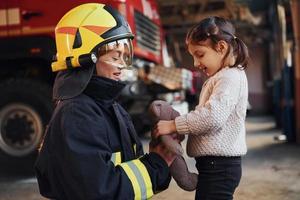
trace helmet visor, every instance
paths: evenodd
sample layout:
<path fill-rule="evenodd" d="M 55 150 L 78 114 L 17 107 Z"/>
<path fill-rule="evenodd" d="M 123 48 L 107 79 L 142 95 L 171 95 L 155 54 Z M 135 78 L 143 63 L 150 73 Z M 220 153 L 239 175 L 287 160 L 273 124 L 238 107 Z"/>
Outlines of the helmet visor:
<path fill-rule="evenodd" d="M 113 65 L 119 68 L 125 69 L 130 69 L 132 64 L 133 54 L 133 50 L 132 43 L 131 39 L 125 38 L 127 39 L 122 39 L 110 42 L 106 44 L 100 46 L 97 51 L 97 55 L 98 59 L 111 65 Z"/>

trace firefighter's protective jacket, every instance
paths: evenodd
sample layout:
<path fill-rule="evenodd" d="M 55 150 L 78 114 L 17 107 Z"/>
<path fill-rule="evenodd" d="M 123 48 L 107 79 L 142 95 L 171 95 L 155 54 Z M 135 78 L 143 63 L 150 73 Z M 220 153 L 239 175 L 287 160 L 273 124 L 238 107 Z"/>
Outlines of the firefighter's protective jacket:
<path fill-rule="evenodd" d="M 93 77 L 84 92 L 80 95 L 71 99 L 60 101 L 57 106 L 47 129 L 43 144 L 41 148 L 39 156 L 36 163 L 36 173 L 41 194 L 48 198 L 60 200 L 91 200 L 102 199 L 106 200 L 115 199 L 146 199 L 151 197 L 156 192 L 167 188 L 171 179 L 168 167 L 164 160 L 156 153 L 143 154 L 142 146 L 135 132 L 133 125 L 127 112 L 114 100 L 124 86 L 124 84 L 109 79 L 98 77 Z"/>

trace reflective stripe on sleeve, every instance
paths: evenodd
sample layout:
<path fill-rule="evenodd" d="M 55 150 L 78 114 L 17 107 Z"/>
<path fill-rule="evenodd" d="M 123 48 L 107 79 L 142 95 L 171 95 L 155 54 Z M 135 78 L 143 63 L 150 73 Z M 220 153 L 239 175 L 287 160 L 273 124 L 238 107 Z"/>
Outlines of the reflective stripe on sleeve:
<path fill-rule="evenodd" d="M 133 146 L 134 153 L 136 156 L 137 152 L 137 148 L 136 150 L 137 145 L 135 143 Z"/>
<path fill-rule="evenodd" d="M 147 199 L 153 196 L 152 184 L 151 179 L 147 170 L 143 163 L 138 159 L 131 161 L 135 164 L 142 175 L 145 185 L 146 195 Z"/>
<path fill-rule="evenodd" d="M 120 165 L 124 170 L 129 178 L 132 184 L 136 200 L 144 199 L 148 199 L 153 196 L 152 185 L 150 177 L 146 168 L 142 162 L 138 159 L 127 162 L 121 163 Z"/>
<path fill-rule="evenodd" d="M 111 161 L 113 162 L 115 166 L 120 164 L 121 162 L 121 152 L 116 152 L 114 153 L 113 153 L 111 157 Z"/>

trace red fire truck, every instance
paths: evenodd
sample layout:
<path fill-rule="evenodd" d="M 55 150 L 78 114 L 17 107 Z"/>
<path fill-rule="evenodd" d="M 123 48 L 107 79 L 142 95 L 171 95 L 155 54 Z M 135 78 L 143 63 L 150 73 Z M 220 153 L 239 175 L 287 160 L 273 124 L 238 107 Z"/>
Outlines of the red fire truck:
<path fill-rule="evenodd" d="M 51 71 L 51 65 L 52 57 L 56 52 L 54 36 L 54 28 L 61 17 L 70 9 L 80 4 L 90 2 L 85 0 L 74 0 L 70 1 L 64 0 L 41 1 L 35 0 L 0 0 L 0 7 L 0 125 L 0 151 L 9 156 L 16 157 L 24 157 L 35 152 L 40 142 L 43 135 L 44 129 L 51 115 L 53 108 L 51 100 L 52 86 L 54 75 Z M 99 0 L 96 2 L 108 4 L 117 9 L 126 17 L 135 35 L 134 46 L 134 66 L 136 70 L 131 71 L 124 79 L 129 82 L 123 96 L 120 100 L 130 112 L 139 131 L 143 129 L 146 117 L 139 114 L 146 114 L 147 103 L 154 98 L 156 91 L 152 92 L 147 89 L 147 85 L 142 80 L 137 78 L 137 73 L 138 69 L 145 68 L 146 70 L 153 65 L 159 64 L 163 64 L 162 51 L 163 37 L 158 13 L 157 6 L 154 0 Z M 166 96 L 178 95 L 178 93 L 163 91 L 168 92 Z"/>

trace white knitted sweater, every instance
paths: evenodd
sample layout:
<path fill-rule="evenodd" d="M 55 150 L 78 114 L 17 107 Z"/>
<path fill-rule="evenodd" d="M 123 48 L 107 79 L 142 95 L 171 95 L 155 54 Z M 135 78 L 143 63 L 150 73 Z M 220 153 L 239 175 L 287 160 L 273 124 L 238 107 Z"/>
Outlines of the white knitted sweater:
<path fill-rule="evenodd" d="M 176 128 L 179 134 L 188 134 L 187 149 L 187 154 L 192 157 L 205 156 L 205 155 L 220 156 L 240 156 L 246 154 L 247 148 L 245 138 L 245 123 L 246 111 L 248 100 L 248 85 L 246 75 L 244 71 L 237 68 L 233 68 L 225 67 L 207 80 L 203 85 L 199 100 L 199 104 L 196 106 L 195 110 L 185 115 L 180 116 L 175 119 Z"/>

